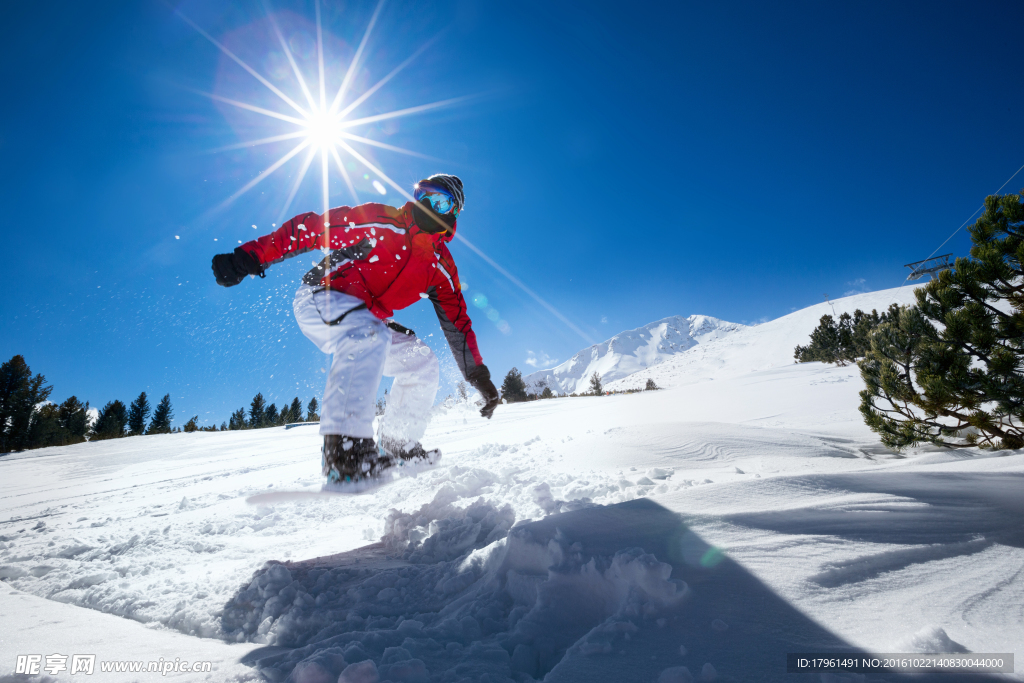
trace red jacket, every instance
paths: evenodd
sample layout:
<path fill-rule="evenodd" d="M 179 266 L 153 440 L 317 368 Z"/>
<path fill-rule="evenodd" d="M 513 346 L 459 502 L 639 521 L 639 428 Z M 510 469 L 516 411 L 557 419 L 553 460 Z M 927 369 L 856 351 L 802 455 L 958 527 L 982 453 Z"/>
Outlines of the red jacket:
<path fill-rule="evenodd" d="M 413 219 L 412 202 L 398 208 L 372 202 L 355 207 L 330 208 L 328 228 L 323 215 L 310 212 L 294 217 L 272 233 L 242 245 L 260 264 L 269 265 L 314 250 L 331 250 L 323 260 L 302 278 L 306 284 L 327 287 L 360 298 L 372 313 L 383 320 L 425 297 L 431 300 L 459 368 L 465 377 L 482 362 L 453 259 L 441 234 L 432 234 L 421 229 Z"/>

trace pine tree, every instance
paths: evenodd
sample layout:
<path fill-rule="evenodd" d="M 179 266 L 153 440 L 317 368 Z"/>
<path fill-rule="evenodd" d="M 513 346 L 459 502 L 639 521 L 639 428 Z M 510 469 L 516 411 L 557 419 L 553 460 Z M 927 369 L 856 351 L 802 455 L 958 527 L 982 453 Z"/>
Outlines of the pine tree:
<path fill-rule="evenodd" d="M 75 396 L 71 396 L 62 403 L 59 407 L 58 423 L 61 429 L 61 441 L 62 445 L 85 442 L 88 429 L 88 403 L 83 405 Z"/>
<path fill-rule="evenodd" d="M 239 430 L 247 428 L 246 417 L 246 413 L 244 408 L 240 408 L 231 415 L 228 425 L 227 423 L 227 429 L 232 430 Z"/>
<path fill-rule="evenodd" d="M 829 363 L 838 363 L 841 353 L 840 330 L 833 316 L 825 314 L 821 317 L 818 326 L 811 332 L 811 343 L 807 346 L 797 346 L 794 351 L 794 358 L 799 362 L 813 362 L 817 361 Z"/>
<path fill-rule="evenodd" d="M 182 428 L 184 432 L 189 433 L 195 432 L 200 430 L 198 423 L 198 414 L 188 420 Z"/>
<path fill-rule="evenodd" d="M 0 367 L 0 453 L 15 451 L 30 447 L 30 429 L 36 405 L 47 400 L 52 391 L 52 387 L 45 384 L 45 377 L 40 374 L 33 376 L 22 355 L 14 355 L 10 361 L 3 363 Z"/>
<path fill-rule="evenodd" d="M 266 406 L 265 400 L 261 393 L 258 393 L 253 399 L 250 406 L 248 424 L 250 428 L 260 428 L 265 426 L 266 414 L 265 416 Z"/>
<path fill-rule="evenodd" d="M 153 418 L 146 434 L 172 433 L 171 422 L 173 418 L 173 413 L 169 394 L 166 394 L 158 404 L 153 413 Z"/>
<path fill-rule="evenodd" d="M 658 390 L 659 388 L 655 382 L 652 378 L 648 378 L 645 386 L 645 390 Z"/>
<path fill-rule="evenodd" d="M 31 449 L 58 445 L 62 444 L 63 437 L 60 425 L 60 413 L 59 406 L 48 401 L 33 413 L 28 436 L 26 447 Z"/>
<path fill-rule="evenodd" d="M 524 401 L 527 399 L 526 385 L 519 370 L 513 367 L 504 378 L 501 389 L 502 398 L 506 399 L 509 403 Z"/>
<path fill-rule="evenodd" d="M 296 396 L 291 403 L 289 411 L 290 413 L 288 422 L 303 422 L 302 407 L 300 399 Z"/>
<path fill-rule="evenodd" d="M 93 428 L 92 440 L 118 438 L 126 436 L 125 428 L 128 422 L 128 412 L 126 406 L 119 400 L 109 401 L 100 411 L 98 418 Z"/>
<path fill-rule="evenodd" d="M 590 381 L 589 390 L 592 395 L 599 396 L 603 394 L 603 388 L 601 382 L 601 377 L 599 373 L 596 372 L 591 376 Z"/>
<path fill-rule="evenodd" d="M 130 406 L 128 414 L 128 425 L 132 435 L 139 435 L 143 434 L 150 414 L 150 406 L 146 392 L 143 391 Z"/>
<path fill-rule="evenodd" d="M 870 314 L 866 314 L 858 309 L 854 312 L 851 336 L 852 344 L 852 359 L 864 358 L 870 349 L 870 338 L 874 331 L 883 323 L 892 321 L 899 313 L 899 305 L 891 304 L 888 310 L 879 315 L 877 310 L 872 310 Z"/>
<path fill-rule="evenodd" d="M 319 405 L 315 397 L 310 399 L 307 409 L 307 413 L 306 422 L 318 422 L 320 419 L 318 413 Z"/>
<path fill-rule="evenodd" d="M 553 398 L 553 394 L 549 386 L 545 386 L 540 396 L 540 398 L 544 399 Z"/>
<path fill-rule="evenodd" d="M 279 416 L 276 404 L 272 403 L 266 409 L 264 415 L 264 426 L 273 426 L 277 424 Z"/>
<path fill-rule="evenodd" d="M 937 278 L 916 290 L 917 305 L 902 309 L 896 319 L 882 325 L 871 337 L 871 349 L 859 366 L 867 388 L 861 392 L 861 412 L 868 426 L 879 434 L 883 444 L 897 451 L 924 441 L 949 447 L 979 444 L 983 447 L 1024 448 L 1024 378 L 1020 371 L 1024 361 L 1024 190 L 1022 194 L 986 197 L 984 213 L 970 229 L 973 244 L 969 258 L 957 258 L 953 268 L 939 273 Z"/>

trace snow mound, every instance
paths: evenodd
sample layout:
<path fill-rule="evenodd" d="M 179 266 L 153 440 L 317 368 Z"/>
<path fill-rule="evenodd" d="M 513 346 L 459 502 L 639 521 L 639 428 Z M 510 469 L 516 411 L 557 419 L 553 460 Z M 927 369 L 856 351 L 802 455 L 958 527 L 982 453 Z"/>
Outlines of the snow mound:
<path fill-rule="evenodd" d="M 578 352 L 569 360 L 551 369 L 532 373 L 524 377 L 529 392 L 539 394 L 546 385 L 557 393 L 573 393 L 586 390 L 591 376 L 596 372 L 601 375 L 603 383 L 610 382 L 662 363 L 673 356 L 699 345 L 719 339 L 746 327 L 701 314 L 687 317 L 677 316 L 668 317 L 636 329 L 622 332 L 605 341 Z"/>
<path fill-rule="evenodd" d="M 677 610 L 690 590 L 684 581 L 671 578 L 673 566 L 638 547 L 598 547 L 578 540 L 572 526 L 589 527 L 588 510 L 556 516 L 561 525 L 548 520 L 511 527 L 510 507 L 497 508 L 481 498 L 460 512 L 452 508 L 452 493 L 443 491 L 414 514 L 393 513 L 383 542 L 357 552 L 301 563 L 269 563 L 224 609 L 223 626 L 235 638 L 293 649 L 257 660 L 261 673 L 271 680 L 311 681 L 343 679 L 409 681 L 446 680 L 507 680 L 511 677 L 541 678 L 567 658 L 605 654 L 648 622 L 652 624 Z M 635 514 L 658 507 L 643 500 L 622 504 Z M 434 527 L 434 534 L 421 540 L 410 531 L 425 524 Z"/>

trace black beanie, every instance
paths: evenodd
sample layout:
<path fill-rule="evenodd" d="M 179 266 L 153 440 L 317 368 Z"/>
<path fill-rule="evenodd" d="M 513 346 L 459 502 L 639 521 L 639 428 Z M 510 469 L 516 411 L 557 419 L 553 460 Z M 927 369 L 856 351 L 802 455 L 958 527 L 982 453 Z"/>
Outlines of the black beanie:
<path fill-rule="evenodd" d="M 452 196 L 459 212 L 463 211 L 464 205 L 464 197 L 463 184 L 460 178 L 456 176 L 447 174 L 434 174 L 417 184 L 418 186 L 425 183 L 444 189 Z"/>

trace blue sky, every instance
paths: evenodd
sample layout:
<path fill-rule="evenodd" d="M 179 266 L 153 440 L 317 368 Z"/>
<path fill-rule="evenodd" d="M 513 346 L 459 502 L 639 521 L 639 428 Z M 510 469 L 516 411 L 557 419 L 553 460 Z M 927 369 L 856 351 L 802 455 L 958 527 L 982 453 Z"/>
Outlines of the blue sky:
<path fill-rule="evenodd" d="M 433 37 L 434 44 L 351 114 L 369 116 L 455 97 L 473 96 L 459 105 L 355 127 L 358 135 L 441 159 L 435 162 L 362 145 L 357 149 L 403 187 L 438 170 L 459 174 L 466 184 L 467 206 L 458 230 L 596 341 L 669 315 L 706 314 L 737 322 L 762 321 L 843 293 L 899 286 L 907 272 L 901 265 L 927 256 L 1024 162 L 1018 28 L 1024 17 L 1021 3 L 877 3 L 840 6 L 836 3 L 413 3 L 394 0 L 383 7 L 347 101 L 362 93 Z M 229 290 L 214 285 L 209 258 L 270 229 L 279 217 L 303 154 L 224 208 L 217 207 L 295 144 L 296 140 L 217 153 L 216 148 L 294 130 L 286 124 L 209 98 L 207 92 L 289 114 L 290 108 L 160 1 L 131 3 L 6 3 L 0 10 L 8 35 L 0 48 L 6 106 L 0 108 L 0 202 L 9 225 L 2 283 L 0 356 L 22 355 L 53 384 L 56 401 L 73 394 L 97 407 L 112 399 L 171 393 L 178 425 L 194 414 L 218 424 L 259 391 L 277 403 L 320 395 L 327 361 L 296 329 L 290 297 L 309 260 L 302 256 Z M 484 359 L 499 378 L 513 365 L 528 373 L 528 359 L 564 360 L 588 343 L 464 246 L 452 246 L 468 295 L 486 297 L 488 309 L 471 307 Z M 302 97 L 260 3 L 189 0 L 174 6 L 297 102 Z M 328 94 L 335 91 L 376 6 L 373 2 L 325 3 L 323 9 Z M 278 0 L 271 9 L 307 78 L 316 74 L 314 3 Z M 421 303 L 396 316 L 432 344 L 446 367 L 445 393 L 456 373 L 430 307 Z M 317 160 L 286 214 L 321 209 Z M 360 201 L 405 202 L 391 187 L 381 196 L 360 167 L 354 183 Z M 331 204 L 353 203 L 345 184 L 332 174 Z M 965 256 L 970 241 L 963 230 L 941 250 Z M 1024 187 L 1024 172 L 1006 190 Z"/>

